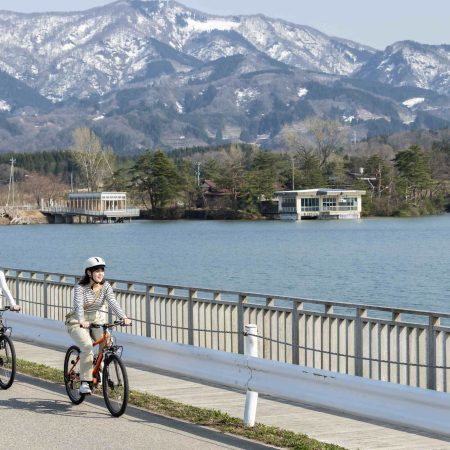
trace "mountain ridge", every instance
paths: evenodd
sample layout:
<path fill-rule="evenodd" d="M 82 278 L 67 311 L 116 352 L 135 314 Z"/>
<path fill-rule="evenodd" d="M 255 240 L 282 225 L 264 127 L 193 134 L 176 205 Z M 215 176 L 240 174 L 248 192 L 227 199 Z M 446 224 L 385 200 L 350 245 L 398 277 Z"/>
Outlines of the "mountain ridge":
<path fill-rule="evenodd" d="M 68 148 L 71 130 L 79 126 L 90 126 L 117 151 L 136 151 L 155 146 L 167 147 L 211 144 L 224 140 L 255 142 L 270 146 L 276 145 L 278 133 L 284 125 L 295 127 L 303 118 L 314 114 L 340 121 L 361 139 L 371 135 L 426 126 L 450 126 L 449 98 L 450 84 L 450 45 L 433 46 L 407 41 L 395 43 L 381 51 L 350 40 L 329 36 L 311 27 L 261 15 L 225 16 L 207 14 L 173 1 L 120 0 L 110 4 L 76 12 L 24 14 L 0 11 L 0 72 L 10 81 L 12 93 L 29 88 L 27 96 L 16 96 L 0 90 L 0 113 L 5 117 L 0 123 L 0 151 L 19 145 L 34 151 L 52 145 Z M 15 136 L 7 129 L 15 129 Z"/>

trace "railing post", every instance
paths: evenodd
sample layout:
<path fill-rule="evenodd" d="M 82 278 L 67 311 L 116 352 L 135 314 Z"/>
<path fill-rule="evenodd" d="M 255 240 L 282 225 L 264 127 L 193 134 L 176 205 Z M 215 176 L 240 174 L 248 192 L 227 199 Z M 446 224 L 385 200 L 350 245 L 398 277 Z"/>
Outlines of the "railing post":
<path fill-rule="evenodd" d="M 292 320 L 292 364 L 299 365 L 299 320 L 300 316 L 299 311 L 303 309 L 303 302 L 293 301 Z"/>
<path fill-rule="evenodd" d="M 154 286 L 147 285 L 146 288 L 146 293 L 145 310 L 146 332 L 146 336 L 150 338 L 151 336 L 151 300 L 153 296 L 155 290 Z"/>
<path fill-rule="evenodd" d="M 23 272 L 16 271 L 16 275 L 15 279 L 16 285 L 16 294 L 15 299 L 16 301 L 20 301 L 21 299 L 20 294 L 19 277 L 22 273 Z M 22 312 L 25 312 L 23 306 L 25 305 L 22 305 Z M 29 311 L 28 312 L 29 314 Z"/>
<path fill-rule="evenodd" d="M 50 275 L 46 273 L 44 273 L 44 280 L 43 287 L 44 293 L 43 291 L 44 301 L 44 318 L 48 318 L 48 280 L 50 279 Z M 32 274 L 32 278 L 36 278 L 36 274 Z"/>
<path fill-rule="evenodd" d="M 197 290 L 193 289 L 189 289 L 189 296 L 188 317 L 188 344 L 190 345 L 194 345 L 194 334 L 193 330 L 194 324 L 194 301 L 197 297 Z"/>
<path fill-rule="evenodd" d="M 244 310 L 243 305 L 247 300 L 247 296 L 242 294 L 239 294 L 238 305 L 238 340 L 238 353 L 243 355 L 244 351 L 244 334 L 243 336 L 242 331 L 244 328 Z"/>
<path fill-rule="evenodd" d="M 426 357 L 427 365 L 427 389 L 436 390 L 436 338 L 435 327 L 440 325 L 440 318 L 436 316 L 431 316 L 430 314 L 427 335 Z"/>
<path fill-rule="evenodd" d="M 362 318 L 367 317 L 367 310 L 363 308 L 357 308 L 356 311 L 355 323 L 354 340 L 355 367 L 355 376 L 363 376 L 363 335 Z"/>
<path fill-rule="evenodd" d="M 244 425 L 246 426 L 253 427 L 255 423 L 257 403 L 258 397 L 258 392 L 251 391 L 250 389 L 247 389 L 245 406 L 244 413 Z M 245 355 L 253 357 L 258 357 L 257 327 L 258 326 L 251 324 L 245 325 L 245 330 L 244 334 L 246 338 Z"/>

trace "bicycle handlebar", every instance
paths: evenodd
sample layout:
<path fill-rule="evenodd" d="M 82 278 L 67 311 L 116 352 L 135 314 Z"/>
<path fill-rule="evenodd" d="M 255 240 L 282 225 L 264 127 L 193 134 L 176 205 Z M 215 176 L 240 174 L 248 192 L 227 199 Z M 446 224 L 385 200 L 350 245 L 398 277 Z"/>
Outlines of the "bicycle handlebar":
<path fill-rule="evenodd" d="M 90 323 L 89 328 L 102 328 L 106 329 L 115 327 L 116 326 L 130 326 L 133 324 L 127 325 L 125 325 L 122 320 L 117 320 L 112 323 L 102 324 L 98 324 Z M 80 326 L 81 327 L 82 327 L 81 323 Z"/>

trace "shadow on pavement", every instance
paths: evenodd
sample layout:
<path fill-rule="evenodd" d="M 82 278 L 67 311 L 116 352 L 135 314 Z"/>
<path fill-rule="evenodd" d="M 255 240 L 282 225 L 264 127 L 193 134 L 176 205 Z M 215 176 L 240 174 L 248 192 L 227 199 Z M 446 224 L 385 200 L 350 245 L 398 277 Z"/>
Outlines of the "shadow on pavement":
<path fill-rule="evenodd" d="M 47 400 L 27 398 L 16 398 L 12 396 L 6 400 L 0 400 L 0 407 L 4 406 L 10 409 L 23 410 L 27 410 L 44 414 L 76 416 L 80 419 L 84 417 L 89 420 L 99 417 L 103 418 L 110 416 L 112 421 L 123 420 L 127 420 L 141 422 L 191 434 L 195 436 L 214 441 L 225 445 L 248 450 L 254 450 L 273 449 L 274 447 L 258 443 L 238 437 L 226 434 L 209 428 L 156 414 L 147 411 L 143 409 L 128 405 L 125 415 L 120 418 L 115 418 L 111 416 L 105 406 L 103 398 L 95 395 L 87 398 L 84 402 L 104 409 L 104 414 L 100 411 L 88 412 L 71 403 L 69 399 L 66 400 L 52 399 Z M 15 380 L 25 383 L 50 391 L 54 394 L 67 396 L 63 385 L 53 383 L 18 373 Z"/>

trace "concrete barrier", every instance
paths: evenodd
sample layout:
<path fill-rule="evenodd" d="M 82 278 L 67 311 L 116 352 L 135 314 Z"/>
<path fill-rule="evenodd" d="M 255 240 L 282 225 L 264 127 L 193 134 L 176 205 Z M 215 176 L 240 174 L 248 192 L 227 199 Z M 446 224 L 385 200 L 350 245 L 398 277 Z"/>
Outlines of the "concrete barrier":
<path fill-rule="evenodd" d="M 118 344 L 125 346 L 123 357 L 126 362 L 150 368 L 156 368 L 206 381 L 269 395 L 281 399 L 308 403 L 394 424 L 407 426 L 414 429 L 441 433 L 450 436 L 450 394 L 379 381 L 343 374 L 272 361 L 234 353 L 229 353 L 131 335 L 116 332 Z M 22 315 L 8 314 L 8 324 L 13 327 L 13 337 L 21 338 L 39 344 L 49 344 L 61 347 L 69 346 L 72 342 L 62 322 Z"/>

